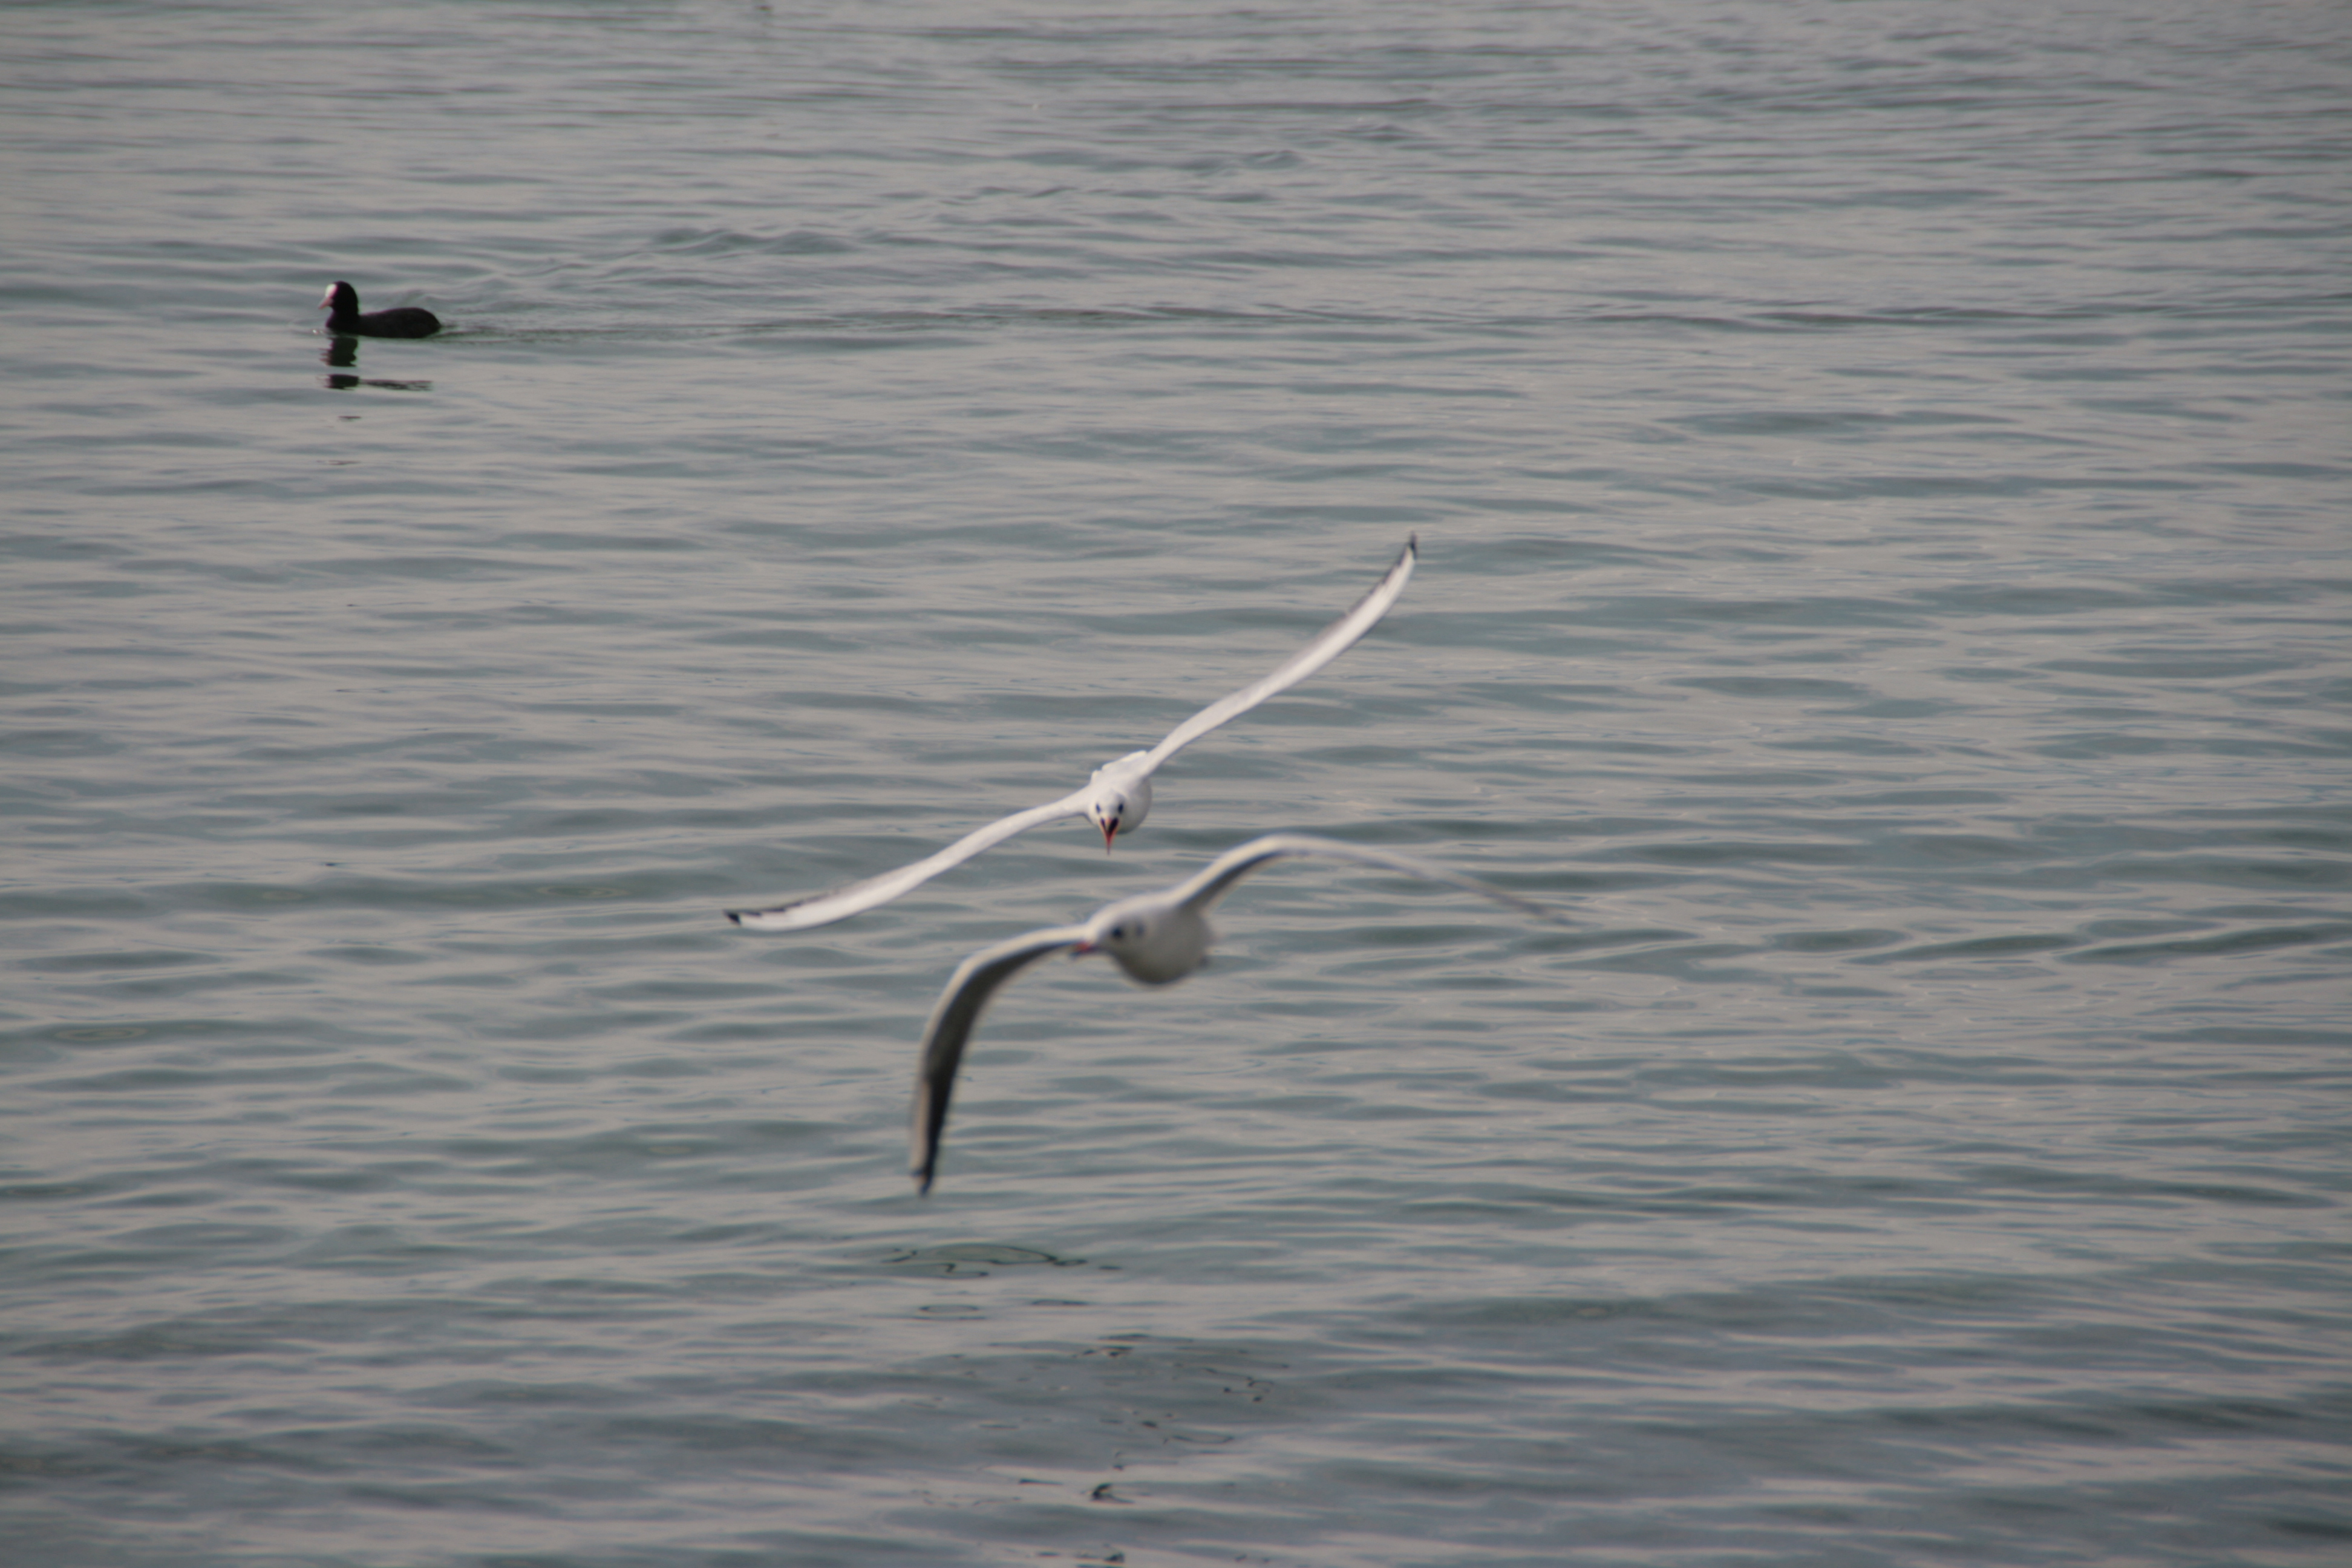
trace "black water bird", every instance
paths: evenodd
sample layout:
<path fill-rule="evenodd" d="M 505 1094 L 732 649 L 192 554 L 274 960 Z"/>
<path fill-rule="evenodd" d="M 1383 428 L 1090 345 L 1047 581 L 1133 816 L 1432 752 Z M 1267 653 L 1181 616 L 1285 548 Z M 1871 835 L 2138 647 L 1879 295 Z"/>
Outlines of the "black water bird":
<path fill-rule="evenodd" d="M 348 281 L 337 280 L 327 292 L 318 307 L 329 312 L 325 330 L 339 336 L 369 336 L 396 338 L 422 338 L 437 332 L 443 324 L 432 312 L 418 307 L 400 307 L 362 313 L 356 289 Z"/>

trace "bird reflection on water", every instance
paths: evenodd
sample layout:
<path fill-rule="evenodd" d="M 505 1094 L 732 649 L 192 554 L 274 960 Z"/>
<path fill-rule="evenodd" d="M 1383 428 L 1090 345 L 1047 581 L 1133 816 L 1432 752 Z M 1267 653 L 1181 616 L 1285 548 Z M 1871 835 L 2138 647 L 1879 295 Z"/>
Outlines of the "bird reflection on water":
<path fill-rule="evenodd" d="M 367 378 L 350 374 L 331 374 L 335 371 L 346 371 L 356 365 L 358 343 L 353 338 L 336 337 L 320 354 L 321 363 L 330 367 L 331 373 L 321 377 L 321 384 L 327 390 L 346 391 L 364 386 L 386 390 L 417 392 L 431 390 L 434 384 L 429 380 L 405 380 L 383 378 Z"/>

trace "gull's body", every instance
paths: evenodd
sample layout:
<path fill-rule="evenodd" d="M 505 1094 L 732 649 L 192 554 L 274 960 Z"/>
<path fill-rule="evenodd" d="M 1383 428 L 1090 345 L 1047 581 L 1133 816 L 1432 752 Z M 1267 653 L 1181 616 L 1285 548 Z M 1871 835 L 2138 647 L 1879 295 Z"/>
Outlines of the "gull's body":
<path fill-rule="evenodd" d="M 1207 913 L 1241 877 L 1276 859 L 1315 856 L 1356 862 L 1470 891 L 1545 921 L 1562 921 L 1558 912 L 1469 877 L 1390 852 L 1307 835 L 1279 834 L 1260 837 L 1227 852 L 1183 883 L 1107 904 L 1083 924 L 1038 930 L 972 954 L 959 967 L 936 1005 L 924 1036 L 911 1118 L 911 1173 L 925 1194 L 933 1183 L 952 1089 L 964 1051 L 981 1013 L 995 992 L 1026 967 L 1053 952 L 1105 952 L 1140 984 L 1163 985 L 1180 980 L 1204 963 L 1214 937 Z"/>
<path fill-rule="evenodd" d="M 1323 668 L 1375 626 L 1403 589 L 1417 562 L 1417 540 L 1410 539 L 1394 563 L 1366 595 L 1275 671 L 1196 712 L 1150 750 L 1131 752 L 1096 769 L 1085 786 L 1059 799 L 1000 818 L 925 858 L 886 874 L 764 910 L 728 910 L 728 919 L 751 930 L 793 931 L 828 924 L 884 903 L 1023 831 L 1066 817 L 1084 816 L 1103 833 L 1107 850 L 1117 837 L 1142 826 L 1152 803 L 1151 774 L 1186 745 Z"/>

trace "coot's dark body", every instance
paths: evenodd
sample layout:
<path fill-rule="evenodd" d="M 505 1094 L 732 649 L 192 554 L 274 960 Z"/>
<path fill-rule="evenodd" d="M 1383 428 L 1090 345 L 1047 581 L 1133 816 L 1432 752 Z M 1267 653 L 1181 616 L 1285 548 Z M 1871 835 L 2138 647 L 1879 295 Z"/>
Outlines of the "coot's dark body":
<path fill-rule="evenodd" d="M 325 330 L 333 334 L 417 339 L 437 332 L 443 324 L 431 311 L 416 307 L 401 307 L 364 313 L 360 311 L 357 291 L 349 281 L 338 280 L 331 285 L 319 308 L 330 311 Z"/>

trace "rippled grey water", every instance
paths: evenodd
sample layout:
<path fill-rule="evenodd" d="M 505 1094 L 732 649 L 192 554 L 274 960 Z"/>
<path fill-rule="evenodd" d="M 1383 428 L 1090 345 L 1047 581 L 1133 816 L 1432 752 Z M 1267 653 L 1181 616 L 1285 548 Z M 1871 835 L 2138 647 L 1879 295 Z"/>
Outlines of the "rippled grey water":
<path fill-rule="evenodd" d="M 46 1565 L 1392 1564 L 2324 1564 L 2347 1549 L 2347 342 L 2352 39 L 2335 6 L 1874 5 L 775 6 L 709 4 L 18 5 L 5 14 L 6 676 L 5 1463 L 8 1552 Z M 1041 965 L 984 1022 L 931 1199 L 905 1180 L 902 1117 L 923 1016 L 963 952 L 1150 886 L 1275 827 L 1405 848 L 1564 907 L 1569 932 L 1347 867 L 1278 867 L 1227 902 L 1216 962 L 1177 988 L 1139 991 L 1101 962 Z M 1424 564 L 1393 615 L 1339 664 L 1171 763 L 1150 825 L 1108 858 L 1081 824 L 1034 833 L 869 917 L 799 938 L 749 937 L 718 914 L 886 868 L 1052 793 L 1274 664 L 1420 533 Z M 441 338 L 332 350 L 309 308 L 331 279 L 447 318 Z"/>

